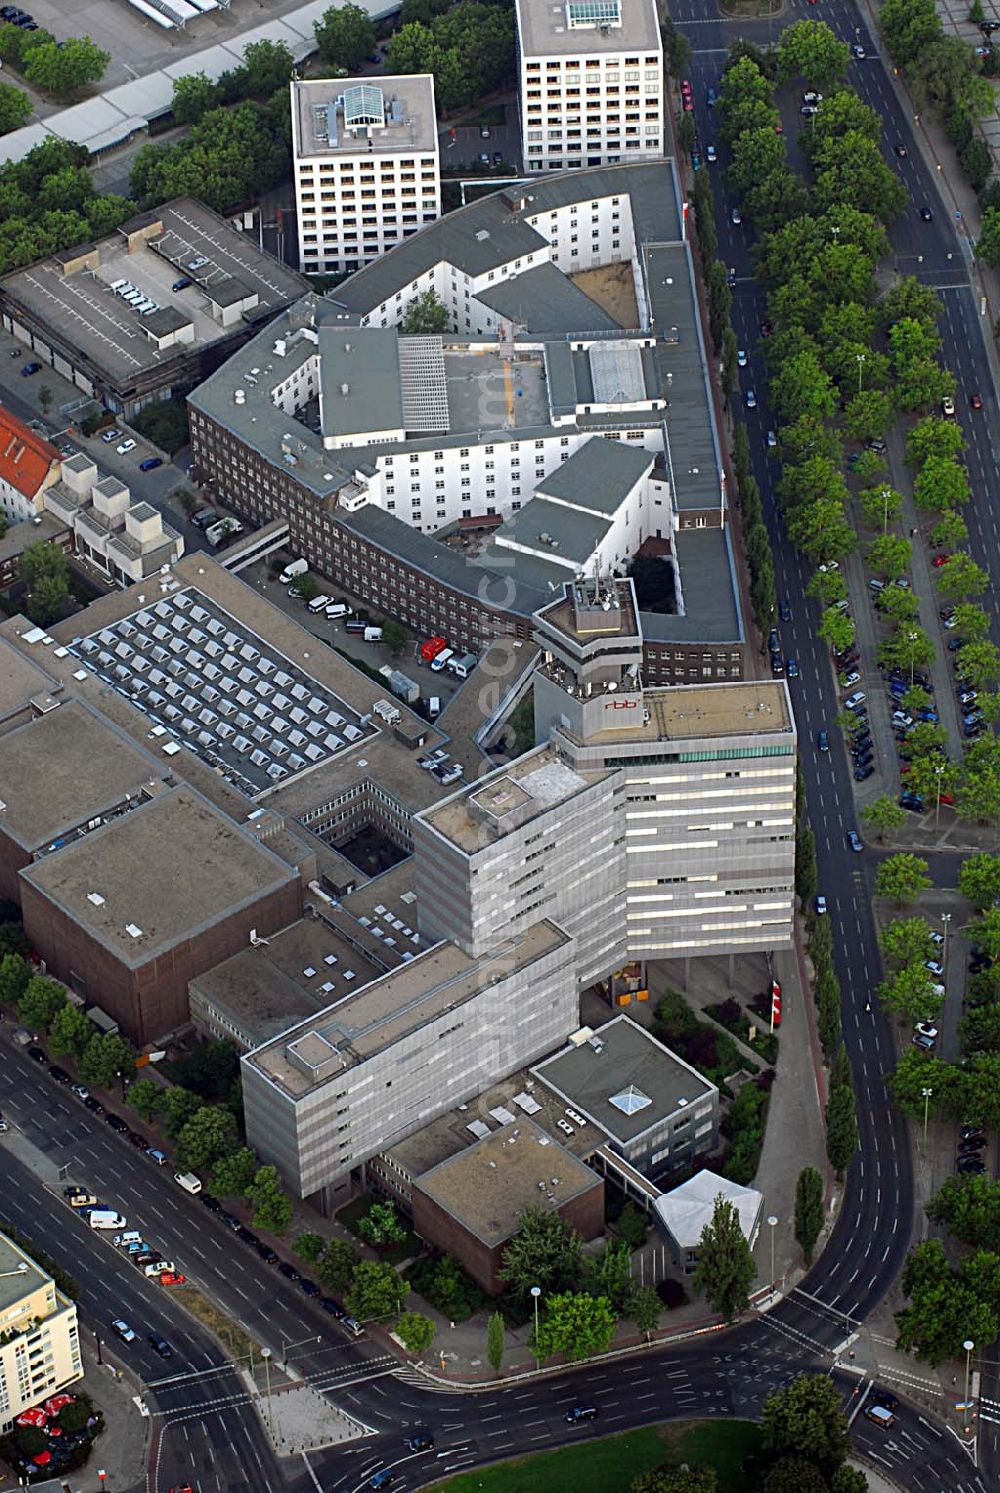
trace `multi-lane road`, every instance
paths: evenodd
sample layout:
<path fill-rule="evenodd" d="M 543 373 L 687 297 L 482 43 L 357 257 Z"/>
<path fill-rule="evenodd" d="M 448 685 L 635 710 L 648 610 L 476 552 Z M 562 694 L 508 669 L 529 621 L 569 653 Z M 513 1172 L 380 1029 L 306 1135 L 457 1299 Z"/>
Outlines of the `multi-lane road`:
<path fill-rule="evenodd" d="M 83 1322 L 105 1339 L 111 1316 L 124 1315 L 140 1333 L 136 1343 L 113 1350 L 145 1386 L 161 1443 L 159 1487 L 189 1478 L 202 1489 L 273 1490 L 281 1484 L 349 1493 L 384 1465 L 396 1467 L 399 1488 L 415 1488 L 447 1470 L 672 1416 L 756 1415 L 767 1392 L 802 1370 L 828 1371 L 851 1331 L 881 1301 L 902 1263 L 910 1236 L 914 1204 L 912 1162 L 905 1129 L 888 1102 L 883 1077 L 895 1064 L 893 1033 L 869 1000 L 879 964 L 870 906 L 870 857 L 849 852 L 845 832 L 855 824 L 852 782 L 843 754 L 814 752 L 815 732 L 831 725 L 838 705 L 828 662 L 815 638 L 816 612 L 802 595 L 807 574 L 784 536 L 771 500 L 772 467 L 763 439 L 773 420 L 757 340 L 765 303 L 750 269 L 751 224 L 733 229 L 721 148 L 716 186 L 720 256 L 738 270 L 733 317 L 740 342 L 752 355 L 743 377 L 757 392 L 757 410 L 745 411 L 756 475 L 768 508 L 779 589 L 793 603 L 793 620 L 783 626 L 785 650 L 799 658 L 800 676 L 792 685 L 821 878 L 832 918 L 845 934 L 834 942 L 843 995 L 844 1036 L 855 1074 L 861 1151 L 848 1176 L 833 1238 L 803 1284 L 764 1319 L 622 1361 L 484 1393 L 443 1395 L 407 1374 L 392 1378 L 393 1364 L 374 1342 L 354 1342 L 204 1210 L 24 1057 L 12 1051 L 0 1068 L 0 1106 L 41 1149 L 122 1209 L 190 1277 L 279 1356 L 284 1342 L 315 1336 L 321 1341 L 292 1353 L 295 1368 L 373 1432 L 347 1446 L 278 1468 L 241 1380 L 213 1343 L 163 1290 L 147 1283 L 66 1209 L 6 1147 L 0 1145 L 0 1178 L 11 1219 L 80 1278 Z M 992 378 L 959 228 L 901 108 L 863 16 L 847 1 L 825 17 L 846 40 L 861 39 L 870 56 L 851 65 L 851 82 L 883 118 L 886 158 L 899 172 L 913 200 L 891 232 L 896 263 L 941 291 L 945 361 L 958 377 L 960 396 L 982 391 L 985 411 L 965 417 L 973 498 L 969 513 L 971 551 L 988 569 L 996 551 L 996 518 L 991 500 L 1000 445 Z M 852 1421 L 856 1445 L 910 1488 L 983 1489 L 986 1485 L 952 1435 L 903 1406 L 889 1435 L 879 1435 L 861 1415 Z M 702 143 L 716 138 L 705 90 L 717 81 L 736 30 L 765 41 L 779 24 L 722 22 L 710 0 L 686 0 L 673 15 L 695 48 L 691 72 Z M 602 1411 L 596 1425 L 579 1431 L 565 1425 L 565 1410 L 584 1395 Z M 434 1430 L 435 1449 L 410 1455 L 403 1437 L 418 1425 Z M 165 1366 L 145 1344 L 155 1330 L 174 1346 L 174 1361 Z M 980 1436 L 980 1456 L 990 1477 L 996 1471 L 996 1439 Z M 843 1375 L 845 1405 L 856 1408 L 855 1379 Z M 788 138 L 798 120 L 797 100 L 788 100 Z M 897 141 L 908 146 L 903 161 L 892 154 Z M 922 222 L 917 209 L 927 204 L 934 221 Z"/>

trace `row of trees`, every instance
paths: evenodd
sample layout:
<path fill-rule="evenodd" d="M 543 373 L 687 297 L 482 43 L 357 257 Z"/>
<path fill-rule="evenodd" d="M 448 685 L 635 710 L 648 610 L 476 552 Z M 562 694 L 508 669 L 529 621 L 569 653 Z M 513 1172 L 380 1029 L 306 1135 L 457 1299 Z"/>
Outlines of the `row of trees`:
<path fill-rule="evenodd" d="M 26 547 L 19 560 L 18 579 L 28 587 L 28 595 L 25 609 L 31 620 L 43 626 L 47 626 L 60 619 L 65 613 L 70 594 L 68 560 L 63 547 L 47 541 L 39 541 Z"/>
<path fill-rule="evenodd" d="M 282 88 L 287 92 L 295 67 L 295 61 L 286 43 L 264 40 L 249 44 L 244 50 L 241 65 L 223 72 L 214 83 L 204 72 L 183 74 L 174 81 L 172 112 L 177 125 L 197 124 L 212 109 L 249 100 L 267 104 Z"/>
<path fill-rule="evenodd" d="M 500 0 L 495 4 L 485 0 L 404 0 L 400 13 L 400 25 L 388 45 L 387 62 L 391 74 L 431 73 L 434 77 L 437 106 L 445 113 L 479 101 L 513 81 L 516 68 L 516 48 L 513 9 Z M 355 72 L 375 53 L 376 29 L 365 10 L 352 3 L 326 11 L 314 28 L 321 60 L 342 75 Z"/>
<path fill-rule="evenodd" d="M 17 69 L 31 85 L 63 102 L 73 99 L 90 84 L 98 82 L 103 76 L 111 55 L 101 49 L 88 37 L 70 37 L 58 43 L 53 35 L 43 28 L 27 31 L 10 24 L 0 24 L 0 59 Z M 5 92 L 15 93 L 28 104 L 27 113 L 31 112 L 31 104 L 19 90 L 6 88 Z"/>
<path fill-rule="evenodd" d="M 52 1055 L 73 1060 L 83 1082 L 107 1089 L 118 1079 L 125 1083 L 135 1071 L 135 1049 L 117 1034 L 99 1032 L 80 1008 L 69 1002 L 65 987 L 51 978 L 33 973 L 31 965 L 22 953 L 9 952 L 0 959 L 0 1004 L 16 1006 L 20 1021 L 34 1033 L 47 1033 Z"/>
<path fill-rule="evenodd" d="M 993 84 L 989 80 L 996 76 L 1000 60 L 992 45 L 984 58 L 978 57 L 972 44 L 946 32 L 932 0 L 890 0 L 880 8 L 879 24 L 887 50 L 903 74 L 913 95 L 926 107 L 938 115 L 957 154 L 959 165 L 971 187 L 979 194 L 983 215 L 977 253 L 988 265 L 1000 264 L 1000 181 L 991 177 L 993 157 L 977 125 L 995 109 Z M 975 0 L 968 19 L 983 19 L 973 14 L 980 1 Z"/>
<path fill-rule="evenodd" d="M 184 139 L 167 145 L 146 144 L 136 155 L 130 175 L 130 191 L 146 209 L 178 195 L 194 195 L 222 214 L 256 200 L 286 176 L 290 166 L 290 106 L 288 90 L 282 87 L 264 104 L 249 99 L 230 107 L 214 107 L 206 111 Z"/>
<path fill-rule="evenodd" d="M 9 161 L 0 166 L 0 274 L 16 269 L 66 248 L 110 234 L 136 210 L 133 201 L 111 194 L 98 195 L 86 164 L 88 157 L 84 147 L 50 137 L 34 148 L 21 161 Z"/>

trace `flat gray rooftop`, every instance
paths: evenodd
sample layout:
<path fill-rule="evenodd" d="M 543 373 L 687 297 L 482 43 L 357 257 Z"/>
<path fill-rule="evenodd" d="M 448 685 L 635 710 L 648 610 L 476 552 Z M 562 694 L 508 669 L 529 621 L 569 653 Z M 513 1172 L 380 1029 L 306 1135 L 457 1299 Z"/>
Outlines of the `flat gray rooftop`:
<path fill-rule="evenodd" d="M 437 126 L 432 75 L 426 74 L 402 75 L 377 75 L 358 78 L 320 79 L 292 82 L 293 135 L 296 158 L 330 160 L 340 157 L 376 157 L 390 153 L 437 154 Z"/>
<path fill-rule="evenodd" d="M 33 701 L 39 701 L 46 708 L 51 708 L 58 703 L 59 687 L 56 680 L 43 668 L 28 658 L 6 638 L 0 635 L 0 726 L 28 709 Z M 4 629 L 25 629 L 24 618 L 20 624 L 11 621 L 3 624 Z"/>
<path fill-rule="evenodd" d="M 511 279 L 503 280 L 478 292 L 478 299 L 505 318 L 538 335 L 561 334 L 580 334 L 618 330 L 618 325 L 611 315 L 551 262 L 546 262 Z"/>
<path fill-rule="evenodd" d="M 602 31 L 595 25 L 573 27 L 570 23 L 571 8 L 581 14 L 587 14 L 587 0 L 574 6 L 574 0 L 558 3 L 554 0 L 517 0 L 520 52 L 525 59 L 541 56 L 622 54 L 626 50 L 660 54 L 661 42 L 654 0 L 590 0 L 591 13 L 616 19 Z"/>
<path fill-rule="evenodd" d="M 137 967 L 243 907 L 297 879 L 296 871 L 186 785 L 175 789 L 24 870 L 21 875 L 125 963 Z"/>
<path fill-rule="evenodd" d="M 76 251 L 77 262 L 96 249 L 98 266 L 92 270 L 89 259 L 67 274 L 67 254 L 52 257 L 3 277 L 0 288 L 11 310 L 21 307 L 57 330 L 57 335 L 115 382 L 160 365 L 166 357 L 189 351 L 185 344 L 160 351 L 149 335 L 151 318 L 143 318 L 109 288 L 114 281 L 127 280 L 160 306 L 178 313 L 176 325 L 193 324 L 195 344 L 205 345 L 230 336 L 239 328 L 221 326 L 209 310 L 213 284 L 225 285 L 234 278 L 258 299 L 249 319 L 258 323 L 305 293 L 307 282 L 258 249 L 254 238 L 239 231 L 194 198 L 179 198 L 143 218 L 162 225 L 162 235 L 150 231 L 148 238 L 126 237 L 137 221 L 132 219 L 113 235 Z M 201 282 L 175 292 L 172 288 L 181 276 Z M 186 267 L 200 259 L 204 262 L 197 272 Z M 149 242 L 158 243 L 161 251 L 155 253 Z"/>
<path fill-rule="evenodd" d="M 629 1142 L 679 1110 L 717 1093 L 715 1087 L 643 1029 L 622 1015 L 596 1030 L 591 1039 L 567 1046 L 563 1051 L 535 1066 L 530 1071 L 574 1108 L 620 1142 Z"/>
<path fill-rule="evenodd" d="M 4 803 L 2 830 L 30 853 L 50 846 L 54 840 L 122 805 L 127 796 L 138 797 L 144 785 L 162 780 L 165 768 L 85 705 L 76 701 L 69 701 L 0 738 L 0 781 Z"/>
<path fill-rule="evenodd" d="M 323 1013 L 253 1052 L 245 1060 L 294 1097 L 300 1098 L 444 1014 L 483 994 L 493 984 L 522 972 L 528 980 L 532 964 L 568 940 L 554 924 L 542 920 L 493 953 L 472 961 L 456 945 L 442 943 L 366 987 L 334 1004 Z M 288 1055 L 294 1049 L 313 1070 L 313 1077 Z"/>
<path fill-rule="evenodd" d="M 6 1315 L 30 1294 L 49 1284 L 51 1279 L 31 1257 L 4 1235 L 0 1233 L 0 1318 L 6 1320 Z"/>
<path fill-rule="evenodd" d="M 516 1119 L 418 1177 L 416 1186 L 490 1249 L 500 1246 L 517 1231 L 522 1213 L 529 1207 L 558 1207 L 602 1184 L 595 1171 L 553 1141 L 546 1131 L 521 1114 Z"/>
<path fill-rule="evenodd" d="M 324 1008 L 339 996 L 378 977 L 383 972 L 322 917 L 306 917 L 207 971 L 192 981 L 192 987 L 251 1035 L 254 1043 L 263 1043 Z"/>

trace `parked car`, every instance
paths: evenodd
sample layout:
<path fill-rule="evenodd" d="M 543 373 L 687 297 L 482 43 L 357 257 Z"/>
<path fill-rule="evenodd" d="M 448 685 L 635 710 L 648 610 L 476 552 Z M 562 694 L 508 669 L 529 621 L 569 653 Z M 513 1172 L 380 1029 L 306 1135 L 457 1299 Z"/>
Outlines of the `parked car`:
<path fill-rule="evenodd" d="M 23 365 L 20 371 L 22 377 L 29 377 L 41 371 L 42 365 L 38 362 L 33 361 Z"/>
<path fill-rule="evenodd" d="M 857 831 L 852 829 L 846 832 L 846 836 L 848 844 L 851 850 L 856 853 L 861 853 L 865 847 Z"/>
<path fill-rule="evenodd" d="M 115 1333 L 123 1342 L 130 1343 L 134 1341 L 136 1337 L 136 1333 L 127 1322 L 123 1319 L 118 1318 L 111 1321 L 111 1328 Z"/>
<path fill-rule="evenodd" d="M 924 1050 L 928 1051 L 934 1048 L 935 1044 L 935 1039 L 917 1031 L 911 1039 L 912 1044 Z"/>
<path fill-rule="evenodd" d="M 152 457 L 146 459 L 139 463 L 139 471 L 146 472 L 155 469 L 163 465 L 163 460 L 159 457 Z"/>
<path fill-rule="evenodd" d="M 116 448 L 117 455 L 125 455 L 135 449 L 136 443 L 134 439 L 128 438 L 120 443 Z"/>
<path fill-rule="evenodd" d="M 825 895 L 817 895 L 814 900 L 815 911 L 817 915 L 825 915 L 827 912 L 827 903 Z"/>

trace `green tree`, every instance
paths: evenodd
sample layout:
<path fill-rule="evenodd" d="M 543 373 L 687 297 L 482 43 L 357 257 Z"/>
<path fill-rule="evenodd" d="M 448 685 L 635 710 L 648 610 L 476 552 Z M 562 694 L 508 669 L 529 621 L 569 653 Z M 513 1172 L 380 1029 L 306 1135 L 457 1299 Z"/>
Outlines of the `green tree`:
<path fill-rule="evenodd" d="M 765 1451 L 773 1458 L 800 1454 L 829 1477 L 845 1460 L 848 1453 L 847 1421 L 842 1409 L 840 1391 L 826 1376 L 801 1374 L 785 1387 L 772 1392 L 765 1401 L 761 1421 L 762 1442 Z"/>
<path fill-rule="evenodd" d="M 881 667 L 895 667 L 908 670 L 911 674 L 915 668 L 931 664 L 936 653 L 933 641 L 916 623 L 900 628 L 878 646 L 877 657 Z"/>
<path fill-rule="evenodd" d="M 934 946 L 931 939 L 931 930 L 926 920 L 920 917 L 896 919 L 884 926 L 879 938 L 884 961 L 889 969 L 896 970 L 912 965 L 921 965 L 933 955 Z"/>
<path fill-rule="evenodd" d="M 4 953 L 0 959 L 0 1004 L 7 1006 L 18 1004 L 31 978 L 31 966 L 22 955 L 15 953 Z"/>
<path fill-rule="evenodd" d="M 704 1294 L 714 1310 L 720 1313 L 726 1321 L 733 1321 L 749 1304 L 749 1291 L 756 1272 L 752 1254 L 741 1227 L 737 1210 L 720 1195 L 716 1198 L 712 1220 L 703 1228 L 698 1249 L 698 1261 L 693 1281 L 696 1290 Z"/>
<path fill-rule="evenodd" d="M 906 460 L 909 465 L 919 468 L 929 459 L 933 457 L 939 460 L 955 460 L 967 446 L 962 429 L 956 420 L 944 418 L 938 415 L 928 415 L 916 422 L 910 430 L 906 440 Z"/>
<path fill-rule="evenodd" d="M 177 125 L 195 124 L 219 102 L 217 85 L 203 72 L 183 74 L 175 79 L 173 84 L 172 111 Z"/>
<path fill-rule="evenodd" d="M 179 1083 L 206 1099 L 222 1099 L 229 1093 L 239 1074 L 239 1054 L 232 1043 L 223 1039 L 211 1039 L 197 1044 L 190 1053 L 172 1063 L 172 1077 Z"/>
<path fill-rule="evenodd" d="M 140 1079 L 130 1086 L 127 1098 L 129 1106 L 134 1109 L 141 1119 L 147 1123 L 153 1121 L 159 1113 L 166 1090 L 159 1082 L 151 1079 Z"/>
<path fill-rule="evenodd" d="M 291 1202 L 281 1187 L 277 1169 L 272 1165 L 266 1165 L 259 1168 L 247 1189 L 245 1195 L 254 1208 L 253 1217 L 253 1227 L 280 1235 L 287 1231 L 293 1215 L 293 1210 Z"/>
<path fill-rule="evenodd" d="M 47 1031 L 56 1014 L 67 1002 L 67 990 L 59 982 L 42 975 L 32 975 L 29 980 L 18 1002 L 18 1016 L 26 1026 L 35 1031 Z"/>
<path fill-rule="evenodd" d="M 66 555 L 60 547 L 47 541 L 40 541 L 24 549 L 19 564 L 19 578 L 28 585 L 30 596 L 27 613 L 33 620 L 45 626 L 59 616 L 69 596 L 69 569 Z"/>
<path fill-rule="evenodd" d="M 599 1255 L 587 1260 L 584 1275 L 584 1288 L 595 1296 L 603 1296 L 608 1299 L 617 1315 L 621 1315 L 630 1287 L 631 1252 L 624 1240 L 611 1240 Z"/>
<path fill-rule="evenodd" d="M 500 1277 L 521 1301 L 528 1302 L 532 1285 L 539 1285 L 546 1294 L 571 1288 L 577 1282 L 581 1267 L 581 1238 L 557 1213 L 547 1213 L 533 1206 L 521 1215 L 520 1228 L 503 1250 Z"/>
<path fill-rule="evenodd" d="M 827 1155 L 840 1181 L 857 1149 L 858 1139 L 853 1089 L 850 1084 L 839 1084 L 835 1086 L 831 1083 L 826 1106 L 826 1145 Z"/>
<path fill-rule="evenodd" d="M 960 507 L 968 501 L 970 494 L 967 470 L 955 456 L 927 455 L 913 486 L 914 500 L 920 508 L 941 513 Z"/>
<path fill-rule="evenodd" d="M 400 327 L 400 333 L 407 335 L 441 334 L 449 329 L 450 315 L 447 307 L 442 303 L 433 290 L 428 290 L 418 296 L 408 305 Z"/>
<path fill-rule="evenodd" d="M 285 42 L 265 39 L 247 45 L 244 50 L 242 63 L 238 71 L 243 95 L 268 101 L 279 89 L 287 89 L 295 70 L 295 59 Z"/>
<path fill-rule="evenodd" d="M 78 1063 L 94 1031 L 94 1027 L 83 1011 L 67 1002 L 56 1014 L 49 1027 L 49 1046 L 53 1056 L 69 1058 Z"/>
<path fill-rule="evenodd" d="M 237 1123 L 228 1109 L 206 1105 L 201 1107 L 187 1122 L 178 1134 L 175 1155 L 176 1163 L 181 1170 L 197 1170 L 211 1167 L 223 1156 L 237 1148 Z"/>
<path fill-rule="evenodd" d="M 377 1247 L 401 1241 L 406 1238 L 406 1230 L 399 1221 L 394 1204 L 390 1202 L 373 1202 L 366 1215 L 358 1220 L 357 1231 L 361 1237 Z"/>
<path fill-rule="evenodd" d="M 317 45 L 322 62 L 344 69 L 347 75 L 354 75 L 375 47 L 376 29 L 367 12 L 357 4 L 349 3 L 339 6 L 334 6 L 325 11 L 314 27 Z"/>
<path fill-rule="evenodd" d="M 988 636 L 991 624 L 990 617 L 982 607 L 974 603 L 964 602 L 957 604 L 953 615 L 958 634 L 965 642 L 982 640 Z"/>
<path fill-rule="evenodd" d="M 805 415 L 821 419 L 831 418 L 835 408 L 835 399 L 832 382 L 815 355 L 803 352 L 786 360 L 772 378 L 770 391 L 773 407 L 781 420 L 791 422 Z"/>
<path fill-rule="evenodd" d="M 434 1339 L 436 1332 L 435 1323 L 426 1316 L 413 1312 L 403 1312 L 398 1319 L 393 1330 L 401 1340 L 408 1351 L 413 1354 L 421 1354 L 427 1351 Z"/>
<path fill-rule="evenodd" d="M 21 127 L 31 115 L 33 107 L 30 98 L 21 90 L 8 84 L 0 84 L 0 134 L 5 134 Z"/>
<path fill-rule="evenodd" d="M 958 1239 L 974 1248 L 995 1247 L 1000 1235 L 1000 1182 L 986 1175 L 950 1176 L 926 1206 L 927 1215 L 932 1222 L 943 1225 Z"/>
<path fill-rule="evenodd" d="M 615 1315 L 607 1298 L 580 1292 L 569 1291 L 546 1296 L 544 1315 L 539 1324 L 537 1340 L 532 1350 L 540 1361 L 559 1353 L 568 1361 L 575 1361 L 607 1351 L 615 1331 Z"/>
<path fill-rule="evenodd" d="M 919 615 L 919 604 L 917 598 L 909 588 L 890 587 L 880 596 L 878 610 L 887 621 L 899 624 L 915 622 Z"/>
<path fill-rule="evenodd" d="M 787 527 L 789 536 L 806 557 L 813 562 L 844 558 L 856 548 L 858 538 L 845 515 L 842 505 L 836 500 L 820 499 L 813 503 L 802 505 L 788 516 Z"/>
<path fill-rule="evenodd" d="M 216 1161 L 212 1171 L 212 1191 L 223 1197 L 244 1197 L 256 1174 L 259 1159 L 251 1148 L 244 1146 L 222 1156 Z"/>
<path fill-rule="evenodd" d="M 806 585 L 806 593 L 817 600 L 824 609 L 835 606 L 837 602 L 848 599 L 846 582 L 840 571 L 821 568 L 814 572 Z"/>
<path fill-rule="evenodd" d="M 825 1216 L 823 1182 L 820 1173 L 814 1167 L 807 1167 L 801 1170 L 797 1180 L 795 1204 L 795 1237 L 803 1251 L 804 1261 L 807 1267 L 812 1263 L 813 1251 L 823 1227 Z"/>
<path fill-rule="evenodd" d="M 890 897 L 900 906 L 906 902 L 913 901 L 920 892 L 929 888 L 932 884 L 926 860 L 910 853 L 901 853 L 887 858 L 877 867 L 875 881 L 876 895 Z"/>
<path fill-rule="evenodd" d="M 989 907 L 971 926 L 971 932 L 978 947 L 992 959 L 1000 959 L 1000 907 Z"/>
<path fill-rule="evenodd" d="M 77 1064 L 82 1081 L 98 1088 L 110 1088 L 118 1077 L 126 1083 L 135 1073 L 135 1051 L 127 1041 L 115 1033 L 94 1034 Z"/>
<path fill-rule="evenodd" d="M 406 1294 L 406 1286 L 395 1269 L 387 1263 L 361 1260 L 355 1268 L 350 1287 L 345 1298 L 345 1304 L 350 1314 L 359 1321 L 385 1318 L 399 1311 Z"/>
<path fill-rule="evenodd" d="M 935 572 L 939 591 L 944 599 L 956 602 L 983 593 L 989 584 L 989 575 L 968 555 L 958 550 Z"/>
<path fill-rule="evenodd" d="M 932 545 L 939 548 L 953 549 L 968 541 L 968 525 L 960 513 L 949 510 L 942 513 L 930 532 L 929 538 Z"/>
<path fill-rule="evenodd" d="M 850 56 L 849 46 L 837 38 L 828 25 L 821 21 L 803 20 L 786 27 L 781 33 L 778 48 L 779 79 L 785 83 L 795 78 L 803 78 L 810 86 L 819 87 L 829 86 L 845 77 Z"/>
<path fill-rule="evenodd" d="M 992 268 L 996 268 L 1000 263 L 1000 210 L 991 206 L 983 212 L 981 221 L 980 234 L 976 244 L 976 256 Z"/>
<path fill-rule="evenodd" d="M 983 851 L 972 854 L 963 861 L 958 874 L 958 887 L 961 892 L 972 904 L 977 911 L 1000 904 L 1000 856 Z"/>
<path fill-rule="evenodd" d="M 906 575 L 910 565 L 912 546 L 907 538 L 891 533 L 886 533 L 877 537 L 869 546 L 867 558 L 868 567 L 886 579 L 894 580 Z"/>
<path fill-rule="evenodd" d="M 164 1128 L 169 1138 L 176 1138 L 186 1125 L 203 1106 L 201 1098 L 192 1091 L 180 1085 L 170 1085 L 162 1095 L 160 1108 Z"/>
<path fill-rule="evenodd" d="M 393 657 L 399 657 L 406 649 L 408 642 L 408 635 L 403 627 L 398 623 L 387 618 L 382 625 L 382 642 Z"/>
<path fill-rule="evenodd" d="M 342 1295 L 348 1290 L 360 1257 L 358 1251 L 348 1242 L 338 1239 L 331 1239 L 327 1244 L 323 1254 L 317 1263 L 315 1272 L 320 1283 L 326 1288 Z"/>
<path fill-rule="evenodd" d="M 293 1244 L 293 1252 L 309 1264 L 315 1265 L 324 1252 L 326 1241 L 322 1235 L 309 1231 L 305 1231 L 297 1236 Z"/>
<path fill-rule="evenodd" d="M 942 1004 L 942 997 L 934 992 L 934 981 L 929 972 L 922 964 L 910 964 L 896 971 L 880 984 L 878 993 L 882 1006 L 909 1020 L 928 1020 L 940 1011 Z"/>
<path fill-rule="evenodd" d="M 663 1305 L 655 1289 L 649 1286 L 643 1286 L 633 1280 L 624 1300 L 622 1314 L 634 1323 L 639 1331 L 648 1338 L 651 1333 L 656 1330 L 663 1311 Z"/>
<path fill-rule="evenodd" d="M 680 77 L 687 71 L 691 58 L 691 46 L 686 36 L 675 27 L 669 17 L 665 15 L 661 18 L 660 28 L 665 58 L 670 75 Z"/>
<path fill-rule="evenodd" d="M 505 1339 L 504 1318 L 500 1312 L 494 1311 L 488 1318 L 487 1329 L 486 1356 L 495 1374 L 499 1373 L 502 1364 L 505 1348 Z"/>
<path fill-rule="evenodd" d="M 866 1475 L 859 1469 L 846 1463 L 836 1469 L 830 1481 L 830 1493 L 868 1493 L 869 1485 Z"/>
<path fill-rule="evenodd" d="M 888 834 L 902 826 L 906 819 L 906 812 L 890 795 L 882 795 L 861 809 L 863 820 L 877 830 L 879 841 L 883 842 Z"/>
<path fill-rule="evenodd" d="M 910 1251 L 902 1275 L 902 1288 L 910 1304 L 895 1315 L 899 1333 L 896 1346 L 935 1366 L 961 1354 L 961 1343 L 968 1337 L 979 1344 L 993 1342 L 997 1332 L 997 1315 L 967 1287 L 950 1268 L 940 1240 L 932 1239 L 923 1242 Z"/>
<path fill-rule="evenodd" d="M 102 78 L 111 55 L 101 50 L 89 37 L 67 37 L 60 45 L 53 40 L 31 48 L 22 65 L 23 74 L 29 83 L 61 100 L 70 99 L 91 83 L 96 83 Z"/>
<path fill-rule="evenodd" d="M 844 416 L 844 430 L 849 439 L 863 441 L 884 435 L 893 423 L 892 401 L 888 393 L 880 389 L 868 388 L 855 395 L 850 401 Z"/>
<path fill-rule="evenodd" d="M 967 643 L 957 651 L 955 658 L 956 676 L 978 690 L 984 689 L 1000 680 L 1000 652 L 991 641 L 977 641 Z"/>

